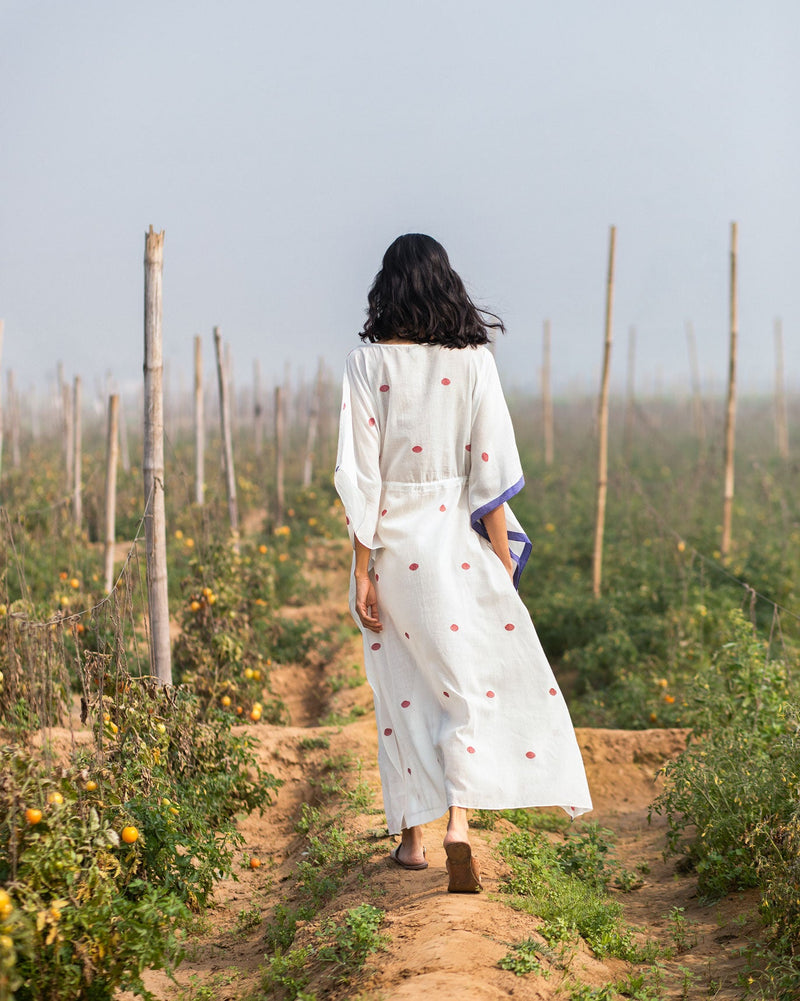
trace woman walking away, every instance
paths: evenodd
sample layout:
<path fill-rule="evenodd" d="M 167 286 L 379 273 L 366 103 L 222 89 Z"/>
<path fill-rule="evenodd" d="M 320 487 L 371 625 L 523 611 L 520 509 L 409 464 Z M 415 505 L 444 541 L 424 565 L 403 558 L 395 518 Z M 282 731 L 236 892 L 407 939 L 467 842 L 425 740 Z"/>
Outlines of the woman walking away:
<path fill-rule="evenodd" d="M 427 868 L 421 826 L 450 810 L 445 842 L 450 892 L 478 892 L 481 877 L 468 840 L 467 809 L 499 809 L 560 805 L 572 818 L 592 809 L 584 769 L 565 701 L 549 667 L 528 612 L 515 591 L 532 545 L 506 504 L 524 485 L 512 425 L 488 343 L 487 328 L 504 328 L 498 318 L 475 307 L 441 245 L 428 236 L 412 234 L 399 237 L 387 250 L 368 297 L 368 318 L 360 336 L 364 341 L 346 359 L 335 484 L 344 505 L 355 554 L 349 606 L 364 635 L 366 675 L 373 691 L 379 739 L 379 763 L 388 828 L 403 835 L 391 858 L 406 870 Z"/>

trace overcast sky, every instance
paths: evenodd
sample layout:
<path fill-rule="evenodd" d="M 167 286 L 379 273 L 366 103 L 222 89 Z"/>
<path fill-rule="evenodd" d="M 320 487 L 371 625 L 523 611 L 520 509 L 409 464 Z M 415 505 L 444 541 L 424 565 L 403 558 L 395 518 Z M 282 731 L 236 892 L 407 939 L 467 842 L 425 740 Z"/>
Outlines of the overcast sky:
<path fill-rule="evenodd" d="M 165 229 L 164 334 L 172 371 L 191 366 L 192 337 L 203 333 L 209 368 L 215 323 L 232 346 L 237 377 L 249 385 L 254 357 L 269 379 L 280 376 L 286 361 L 309 374 L 322 353 L 337 372 L 363 321 L 366 293 L 386 247 L 399 232 L 424 231 L 441 240 L 475 297 L 502 315 L 509 330 L 496 355 L 507 384 L 537 383 L 543 319 L 552 320 L 554 376 L 561 386 L 595 387 L 601 353 L 609 225 L 618 226 L 614 366 L 617 385 L 623 384 L 629 326 L 637 328 L 637 365 L 642 389 L 688 379 L 685 323 L 694 322 L 705 383 L 725 376 L 727 349 L 730 222 L 739 221 L 742 385 L 771 385 L 774 319 L 782 316 L 789 379 L 800 373 L 800 168 L 800 4 L 795 0 L 571 0 L 562 4 L 535 0 L 383 0 L 229 1 L 0 0 L 0 316 L 6 320 L 3 365 L 15 369 L 23 385 L 53 379 L 57 361 L 90 380 L 109 369 L 120 382 L 135 384 L 142 374 L 142 253 L 147 225 Z"/>

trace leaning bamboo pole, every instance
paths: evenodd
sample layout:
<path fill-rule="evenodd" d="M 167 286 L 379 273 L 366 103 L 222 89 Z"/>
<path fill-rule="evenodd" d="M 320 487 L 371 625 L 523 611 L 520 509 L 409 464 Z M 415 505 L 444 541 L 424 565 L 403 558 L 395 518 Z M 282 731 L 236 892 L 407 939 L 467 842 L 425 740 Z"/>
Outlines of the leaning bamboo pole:
<path fill-rule="evenodd" d="M 143 455 L 147 582 L 150 629 L 149 635 L 152 671 L 162 685 L 172 685 L 166 550 L 166 529 L 164 495 L 164 439 L 162 313 L 163 251 L 164 231 L 156 233 L 151 226 L 146 236 L 145 254 L 144 335 L 144 432 Z"/>
<path fill-rule="evenodd" d="M 551 328 L 550 319 L 544 320 L 542 350 L 541 389 L 545 466 L 552 466 L 554 459 L 553 405 L 551 389 Z"/>
<path fill-rule="evenodd" d="M 611 348 L 612 344 L 612 326 L 616 232 L 616 227 L 611 225 L 610 232 L 605 320 L 605 332 L 603 362 L 598 417 L 598 466 L 596 515 L 593 560 L 593 593 L 595 598 L 599 598 L 601 591 L 603 544 L 607 489 L 608 443 L 608 404 Z"/>
<path fill-rule="evenodd" d="M 692 393 L 692 405 L 694 432 L 697 437 L 702 449 L 705 445 L 705 423 L 700 374 L 696 341 L 693 325 L 690 320 L 686 323 L 686 335 L 690 366 Z"/>
<path fill-rule="evenodd" d="M 199 335 L 194 337 L 194 411 L 195 463 L 195 502 L 199 507 L 204 505 L 205 451 L 204 397 L 202 350 L 202 339 Z"/>
<path fill-rule="evenodd" d="M 726 560 L 729 554 L 731 541 L 734 486 L 735 421 L 736 417 L 736 376 L 738 329 L 737 259 L 738 249 L 738 225 L 735 221 L 731 225 L 730 263 L 730 345 L 727 399 L 725 423 L 725 463 L 722 532 L 720 548 L 721 559 Z"/>
<path fill-rule="evenodd" d="M 782 323 L 780 318 L 776 318 L 774 331 L 775 349 L 775 420 L 776 444 L 780 458 L 786 461 L 789 457 L 789 445 L 787 411 L 784 374 L 784 361 Z"/>
<path fill-rule="evenodd" d="M 80 530 L 82 522 L 82 382 L 80 376 L 75 376 L 73 387 L 73 457 L 74 465 L 72 481 L 73 485 L 73 519 L 76 530 Z"/>
<path fill-rule="evenodd" d="M 275 439 L 276 487 L 276 503 L 275 518 L 277 526 L 282 523 L 285 504 L 284 483 L 284 459 L 285 407 L 282 387 L 278 385 L 275 389 L 274 401 Z"/>
<path fill-rule="evenodd" d="M 213 332 L 215 346 L 219 393 L 219 405 L 223 454 L 223 466 L 225 474 L 226 489 L 230 526 L 235 542 L 238 538 L 239 524 L 232 440 L 231 415 L 229 394 L 230 388 L 229 376 L 223 352 L 221 333 L 219 327 L 214 327 Z M 225 353 L 230 361 L 229 351 Z"/>
<path fill-rule="evenodd" d="M 118 454 L 119 395 L 111 394 L 108 403 L 108 418 L 106 448 L 106 460 L 104 538 L 104 581 L 106 594 L 110 593 L 114 585 L 114 563 L 116 504 L 116 489 Z"/>

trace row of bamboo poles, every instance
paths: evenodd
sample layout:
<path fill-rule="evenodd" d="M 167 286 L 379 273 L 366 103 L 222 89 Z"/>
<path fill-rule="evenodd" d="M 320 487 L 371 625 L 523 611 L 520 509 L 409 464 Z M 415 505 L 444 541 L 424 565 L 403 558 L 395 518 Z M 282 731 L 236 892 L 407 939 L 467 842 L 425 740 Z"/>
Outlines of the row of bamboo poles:
<path fill-rule="evenodd" d="M 162 333 L 163 231 L 157 234 L 151 226 L 145 241 L 145 334 L 143 407 L 144 413 L 143 476 L 147 577 L 151 651 L 154 673 L 164 683 L 171 683 L 166 557 L 164 434 L 165 430 Z M 602 562 L 608 480 L 608 426 L 617 227 L 610 228 L 601 380 L 597 413 L 597 483 L 592 575 L 593 593 L 599 598 L 602 588 Z M 738 226 L 731 224 L 730 273 L 730 344 L 724 438 L 725 458 L 720 552 L 724 561 L 730 552 L 733 507 L 738 323 L 737 274 Z M 217 326 L 213 331 L 218 392 L 222 462 L 232 543 L 238 545 L 239 521 L 233 441 L 236 416 L 231 354 Z M 126 421 L 121 419 L 120 393 L 109 394 L 107 412 L 105 510 L 103 538 L 105 586 L 109 593 L 114 585 L 114 557 L 117 465 L 121 456 L 124 469 L 130 464 Z M 83 402 L 81 378 L 76 376 L 71 386 L 65 383 L 60 365 L 58 376 L 63 423 L 66 476 L 74 523 L 79 531 L 82 524 L 82 424 Z M 194 338 L 194 384 L 193 399 L 195 503 L 204 504 L 206 422 L 202 338 Z M 275 452 L 275 521 L 282 522 L 285 502 L 286 385 L 275 386 L 273 407 Z M 547 465 L 554 463 L 553 399 L 551 389 L 551 326 L 547 320 L 543 330 L 541 388 L 544 458 Z M 321 363 L 308 402 L 302 477 L 304 487 L 312 483 L 314 454 L 319 433 L 324 370 Z M 776 371 L 775 422 L 778 452 L 785 459 L 789 450 L 783 367 L 782 330 L 778 321 L 775 331 Z M 692 380 L 692 408 L 695 431 L 702 442 L 706 434 L 694 335 L 691 325 L 686 325 Z M 19 406 L 12 372 L 7 373 L 8 434 L 14 466 L 20 465 Z M 260 368 L 255 363 L 252 413 L 256 452 L 261 452 L 264 435 L 264 409 L 261 405 Z M 625 430 L 627 440 L 632 419 L 634 392 L 635 330 L 630 331 L 628 346 L 628 373 Z M 3 410 L 0 400 L 0 474 L 2 470 Z M 0 320 L 0 364 L 2 360 L 3 326 Z"/>

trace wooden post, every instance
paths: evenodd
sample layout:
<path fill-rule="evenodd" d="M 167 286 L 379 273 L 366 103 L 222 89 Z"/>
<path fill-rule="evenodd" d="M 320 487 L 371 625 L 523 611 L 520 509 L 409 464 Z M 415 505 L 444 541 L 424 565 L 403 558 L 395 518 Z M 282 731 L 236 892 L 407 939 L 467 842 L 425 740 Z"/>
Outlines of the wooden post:
<path fill-rule="evenodd" d="M 254 437 L 254 448 L 256 456 L 261 456 L 263 448 L 263 409 L 261 399 L 261 377 L 260 362 L 255 358 L 253 365 L 253 415 Z"/>
<path fill-rule="evenodd" d="M 120 457 L 122 469 L 125 474 L 130 473 L 130 458 L 128 434 L 128 426 L 125 413 L 124 397 L 120 396 L 119 405 L 119 429 Z"/>
<path fill-rule="evenodd" d="M 693 407 L 692 405 L 694 431 L 703 449 L 705 443 L 705 425 L 700 374 L 695 334 L 694 333 L 693 324 L 689 321 L 686 325 L 686 334 L 690 365 Z"/>
<path fill-rule="evenodd" d="M 787 412 L 784 376 L 784 365 L 782 323 L 780 318 L 776 318 L 774 331 L 775 347 L 775 418 L 776 442 L 779 455 L 784 461 L 789 459 L 789 446 Z"/>
<path fill-rule="evenodd" d="M 284 487 L 284 403 L 282 386 L 278 385 L 275 389 L 275 439 L 276 483 L 276 505 L 275 518 L 277 526 L 282 524 L 285 504 Z"/>
<path fill-rule="evenodd" d="M 150 629 L 149 635 L 152 671 L 162 685 L 172 685 L 166 550 L 166 532 L 164 494 L 164 423 L 163 400 L 162 297 L 164 230 L 156 233 L 151 225 L 145 243 L 144 348 L 144 423 L 143 468 L 145 513 L 147 582 Z"/>
<path fill-rule="evenodd" d="M 612 344 L 612 325 L 616 234 L 616 226 L 611 226 L 610 235 L 605 322 L 605 336 L 598 418 L 598 461 L 597 502 L 593 560 L 593 593 L 595 598 L 599 598 L 601 591 L 603 544 L 607 488 L 607 472 L 608 404 L 611 348 Z"/>
<path fill-rule="evenodd" d="M 230 343 L 226 342 L 224 346 L 224 368 L 227 390 L 227 406 L 228 420 L 231 430 L 231 438 L 235 434 L 238 426 L 237 400 L 235 390 L 234 363 Z"/>
<path fill-rule="evenodd" d="M 203 370 L 202 355 L 202 339 L 199 335 L 194 337 L 194 425 L 195 447 L 195 503 L 199 506 L 204 505 L 204 454 L 205 438 Z"/>
<path fill-rule="evenodd" d="M 82 384 L 80 376 L 75 376 L 73 388 L 73 454 L 74 468 L 72 481 L 73 485 L 73 518 L 76 529 L 80 531 L 82 520 Z"/>
<path fill-rule="evenodd" d="M 313 476 L 313 468 L 318 431 L 323 372 L 322 363 L 320 358 L 315 386 L 310 396 L 307 437 L 304 460 L 303 477 L 303 488 L 311 487 Z"/>
<path fill-rule="evenodd" d="M 736 372 L 738 329 L 737 264 L 738 240 L 738 225 L 733 221 L 731 229 L 730 270 L 730 346 L 728 387 L 725 426 L 725 465 L 722 533 L 720 551 L 723 560 L 727 560 L 730 549 L 732 529 L 732 514 L 734 494 L 734 461 L 735 439 L 736 397 Z"/>
<path fill-rule="evenodd" d="M 219 327 L 214 327 L 213 332 L 215 346 L 219 393 L 219 403 L 225 477 L 230 526 L 236 543 L 238 537 L 239 524 L 231 429 L 228 375 L 223 355 L 222 339 Z"/>
<path fill-rule="evenodd" d="M 635 402 L 635 367 L 636 345 L 636 327 L 630 326 L 628 334 L 627 368 L 626 391 L 626 400 L 623 437 L 624 451 L 627 456 L 631 447 L 633 437 Z"/>
<path fill-rule="evenodd" d="M 550 319 L 544 320 L 542 355 L 541 388 L 542 398 L 545 466 L 552 466 L 554 459 L 553 407 L 551 389 L 551 330 Z"/>
<path fill-rule="evenodd" d="M 105 511 L 104 552 L 104 581 L 106 594 L 110 593 L 114 585 L 114 564 L 116 501 L 116 488 L 118 451 L 118 431 L 119 395 L 113 394 L 109 397 L 106 451 Z"/>

